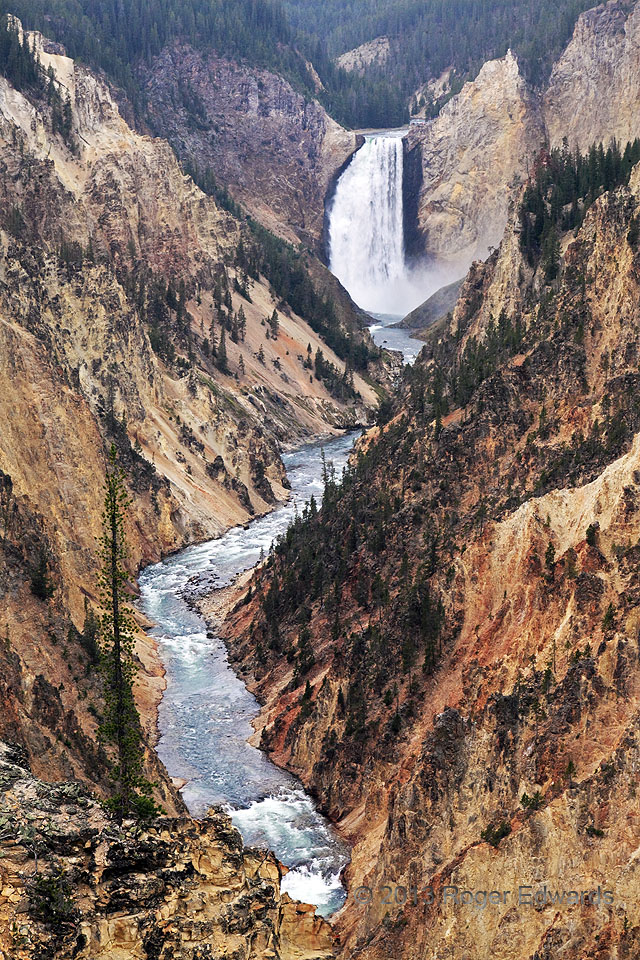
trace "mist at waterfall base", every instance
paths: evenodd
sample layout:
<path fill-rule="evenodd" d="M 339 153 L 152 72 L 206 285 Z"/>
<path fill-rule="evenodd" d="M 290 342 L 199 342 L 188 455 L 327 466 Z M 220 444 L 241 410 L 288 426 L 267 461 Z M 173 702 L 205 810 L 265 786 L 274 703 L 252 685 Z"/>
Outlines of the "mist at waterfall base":
<path fill-rule="evenodd" d="M 437 265 L 411 266 L 405 260 L 403 198 L 403 137 L 407 131 L 394 131 L 366 136 L 363 146 L 356 152 L 339 180 L 328 212 L 330 269 L 361 308 L 371 313 L 404 317 L 439 289 L 458 278 L 461 272 L 450 266 Z"/>
<path fill-rule="evenodd" d="M 282 457 L 292 486 L 291 500 L 245 527 L 235 527 L 219 539 L 191 547 L 145 569 L 139 578 L 142 610 L 156 626 L 150 633 L 156 639 L 166 671 L 167 689 L 159 708 L 160 739 L 157 752 L 172 777 L 187 780 L 181 794 L 193 816 L 204 816 L 211 806 L 222 804 L 243 836 L 246 845 L 272 849 L 280 861 L 292 868 L 282 881 L 282 889 L 292 897 L 317 906 L 317 912 L 326 917 L 339 908 L 346 898 L 339 874 L 350 858 L 348 849 L 318 810 L 297 779 L 275 766 L 266 755 L 246 741 L 254 732 L 251 722 L 259 713 L 259 704 L 230 667 L 224 642 L 212 633 L 199 613 L 185 599 L 229 585 L 239 574 L 255 566 L 261 555 L 282 532 L 313 494 L 319 502 L 323 493 L 322 450 L 339 475 L 347 460 L 357 434 L 352 433 L 321 444 L 312 444 Z"/>

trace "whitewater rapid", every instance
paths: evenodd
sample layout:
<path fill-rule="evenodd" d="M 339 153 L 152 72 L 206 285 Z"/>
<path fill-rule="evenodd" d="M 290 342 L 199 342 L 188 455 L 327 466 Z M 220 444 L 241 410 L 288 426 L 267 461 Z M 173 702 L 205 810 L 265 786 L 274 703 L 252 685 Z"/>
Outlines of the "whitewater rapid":
<path fill-rule="evenodd" d="M 294 777 L 274 765 L 265 754 L 246 742 L 253 732 L 251 722 L 260 711 L 257 701 L 229 666 L 225 645 L 185 599 L 230 584 L 238 574 L 252 568 L 278 535 L 285 532 L 294 516 L 314 494 L 318 503 L 322 497 L 322 450 L 339 474 L 345 464 L 357 434 L 353 433 L 321 444 L 308 445 L 283 457 L 292 488 L 291 500 L 245 527 L 234 527 L 222 538 L 189 548 L 144 570 L 140 576 L 141 608 L 155 625 L 151 633 L 156 638 L 166 671 L 167 688 L 159 709 L 159 755 L 171 776 L 188 780 L 181 793 L 192 815 L 203 816 L 211 805 L 222 805 L 229 813 L 247 845 L 271 848 L 282 862 L 292 868 L 282 881 L 282 889 L 294 898 L 316 905 L 319 914 L 328 916 L 341 906 L 346 895 L 339 876 L 349 857 L 349 851 Z"/>

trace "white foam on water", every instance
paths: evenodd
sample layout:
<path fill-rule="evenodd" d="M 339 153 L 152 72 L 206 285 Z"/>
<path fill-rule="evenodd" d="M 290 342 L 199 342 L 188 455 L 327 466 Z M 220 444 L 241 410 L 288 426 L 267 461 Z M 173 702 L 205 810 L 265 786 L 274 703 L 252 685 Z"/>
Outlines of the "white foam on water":
<path fill-rule="evenodd" d="M 330 268 L 360 306 L 367 310 L 392 311 L 397 304 L 406 280 L 404 251 L 403 196 L 403 144 L 401 134 L 367 136 L 363 145 L 354 156 L 338 182 L 329 213 Z"/>
<path fill-rule="evenodd" d="M 248 844 L 278 850 L 279 859 L 291 868 L 283 879 L 282 889 L 293 898 L 316 905 L 318 913 L 325 916 L 335 911 L 344 902 L 344 890 L 340 878 L 340 871 L 347 862 L 343 846 L 334 833 L 318 820 L 318 813 L 309 797 L 300 789 L 265 797 L 242 809 L 227 808 L 234 824 L 240 831 Z"/>
<path fill-rule="evenodd" d="M 344 902 L 343 888 L 339 873 L 330 874 L 326 876 L 323 872 L 313 869 L 313 863 L 311 867 L 305 866 L 300 866 L 289 871 L 281 881 L 281 891 L 287 893 L 293 899 L 316 905 L 318 914 L 322 916 L 330 916 Z"/>

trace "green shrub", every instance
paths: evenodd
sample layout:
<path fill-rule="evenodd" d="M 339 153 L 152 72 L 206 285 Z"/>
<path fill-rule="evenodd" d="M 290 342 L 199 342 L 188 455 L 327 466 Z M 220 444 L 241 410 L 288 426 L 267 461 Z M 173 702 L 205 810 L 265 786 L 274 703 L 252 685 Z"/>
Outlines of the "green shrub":
<path fill-rule="evenodd" d="M 38 874 L 30 881 L 28 890 L 29 902 L 29 912 L 34 918 L 52 927 L 57 928 L 67 924 L 75 925 L 77 917 L 71 894 L 70 884 L 62 871 L 60 870 L 50 875 Z"/>
<path fill-rule="evenodd" d="M 539 810 L 544 804 L 544 800 L 540 791 L 536 791 L 536 792 L 531 798 L 526 792 L 522 795 L 521 802 L 522 807 L 528 810 Z"/>
<path fill-rule="evenodd" d="M 481 836 L 482 841 L 490 843 L 493 846 L 497 848 L 501 840 L 511 833 L 511 827 L 508 821 L 502 821 L 500 824 L 496 825 L 491 824 L 482 831 Z"/>

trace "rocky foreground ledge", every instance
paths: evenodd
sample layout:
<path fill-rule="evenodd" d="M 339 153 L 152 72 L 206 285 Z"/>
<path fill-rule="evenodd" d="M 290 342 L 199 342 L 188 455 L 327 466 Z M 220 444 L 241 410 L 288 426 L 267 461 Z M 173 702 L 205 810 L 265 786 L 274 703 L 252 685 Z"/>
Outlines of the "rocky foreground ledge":
<path fill-rule="evenodd" d="M 94 958 L 98 960 L 273 960 L 319 960 L 334 957 L 331 925 L 316 916 L 314 907 L 294 902 L 279 890 L 283 869 L 271 852 L 245 848 L 229 817 L 215 810 L 204 820 L 162 817 L 145 826 L 130 821 L 118 826 L 80 783 L 45 783 L 32 776 L 19 749 L 0 742 L 0 960 L 54 960 L 70 958 Z"/>

